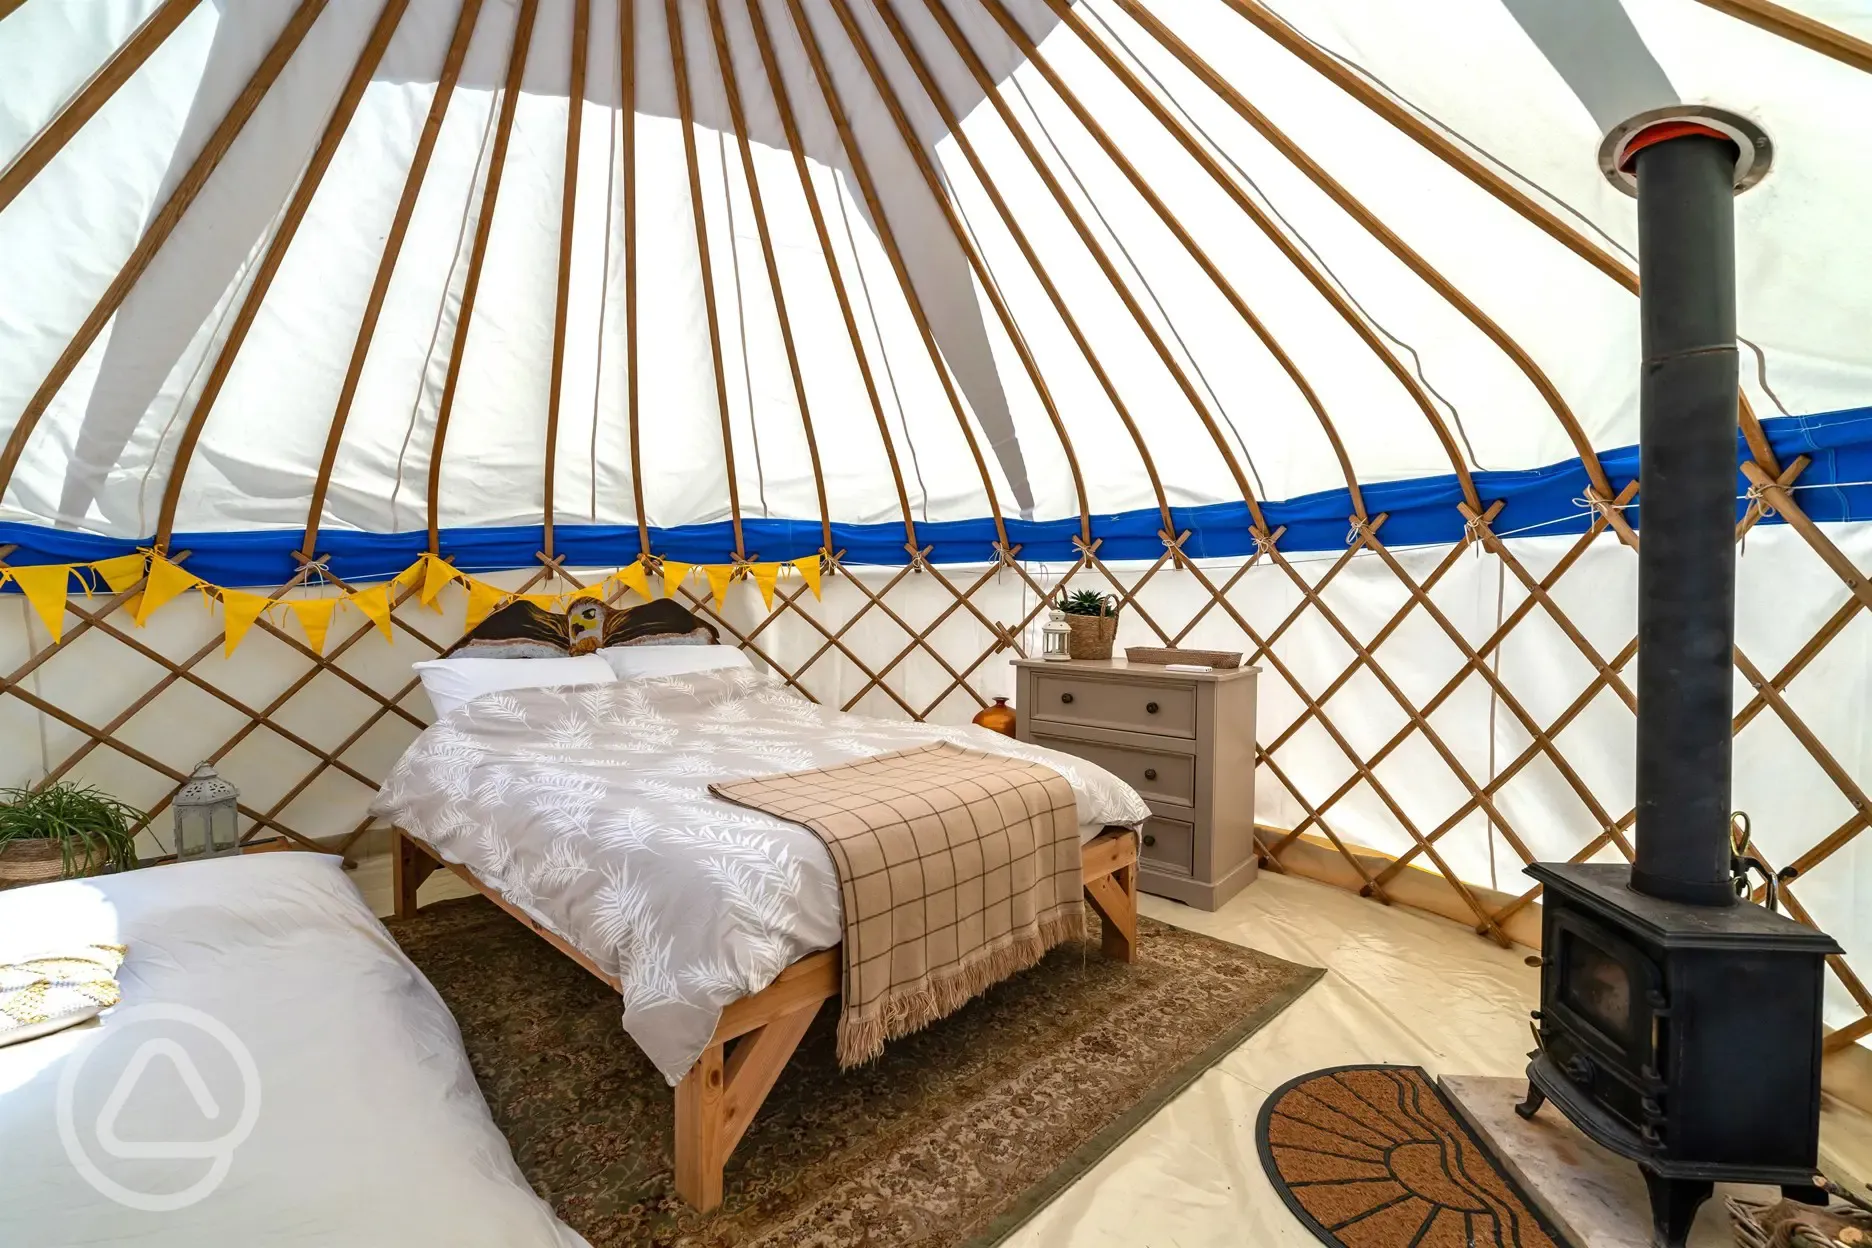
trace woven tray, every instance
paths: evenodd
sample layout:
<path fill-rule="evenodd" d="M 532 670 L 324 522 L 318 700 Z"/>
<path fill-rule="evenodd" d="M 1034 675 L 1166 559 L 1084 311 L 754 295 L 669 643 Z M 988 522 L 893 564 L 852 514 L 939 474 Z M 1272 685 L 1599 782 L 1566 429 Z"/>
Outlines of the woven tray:
<path fill-rule="evenodd" d="M 1173 648 L 1127 647 L 1125 652 L 1128 662 L 1136 664 L 1159 665 L 1177 664 L 1206 666 L 1219 670 L 1239 669 L 1243 657 L 1241 652 L 1230 652 Z"/>

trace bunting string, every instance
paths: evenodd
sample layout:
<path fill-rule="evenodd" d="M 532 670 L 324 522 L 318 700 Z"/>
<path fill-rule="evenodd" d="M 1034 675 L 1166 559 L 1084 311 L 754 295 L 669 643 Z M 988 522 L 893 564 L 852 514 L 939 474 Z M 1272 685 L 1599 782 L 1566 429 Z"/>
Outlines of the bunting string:
<path fill-rule="evenodd" d="M 138 627 L 144 627 L 153 613 L 195 590 L 211 610 L 218 603 L 223 618 L 224 654 L 231 657 L 254 624 L 262 618 L 273 619 L 283 610 L 295 618 L 310 648 L 321 655 L 328 635 L 340 611 L 356 610 L 390 641 L 393 594 L 400 585 L 417 585 L 420 604 L 441 612 L 440 594 L 456 582 L 466 591 L 466 628 L 472 629 L 495 611 L 515 601 L 525 601 L 552 611 L 580 599 L 605 600 L 613 583 L 649 601 L 653 566 L 659 572 L 664 596 L 673 598 L 684 580 L 698 571 L 705 579 L 715 611 L 722 611 L 731 583 L 744 579 L 753 583 L 766 609 L 771 612 L 779 576 L 787 569 L 800 576 L 816 599 L 822 595 L 822 564 L 818 555 L 777 563 L 688 564 L 672 560 L 636 560 L 588 586 L 562 592 L 518 593 L 460 571 L 441 557 L 426 553 L 390 581 L 329 595 L 272 597 L 210 584 L 157 552 L 147 550 L 88 563 L 36 565 L 0 568 L 0 587 L 10 582 L 20 590 L 56 645 L 62 641 L 67 602 L 75 586 L 88 597 L 99 592 L 122 593 L 143 586 L 125 605 Z M 321 564 L 306 565 L 316 585 L 331 585 Z"/>

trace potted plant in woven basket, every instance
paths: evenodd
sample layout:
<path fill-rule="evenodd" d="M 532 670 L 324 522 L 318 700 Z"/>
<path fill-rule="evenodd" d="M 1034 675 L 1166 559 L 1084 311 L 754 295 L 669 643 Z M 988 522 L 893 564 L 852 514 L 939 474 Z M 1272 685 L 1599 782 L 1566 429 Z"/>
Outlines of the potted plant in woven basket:
<path fill-rule="evenodd" d="M 1111 659 L 1116 634 L 1118 605 L 1115 597 L 1090 590 L 1080 590 L 1061 596 L 1059 607 L 1065 613 L 1070 632 L 1067 648 L 1072 659 Z"/>
<path fill-rule="evenodd" d="M 135 830 L 145 820 L 142 812 L 95 789 L 61 782 L 36 790 L 19 788 L 0 791 L 0 889 L 51 880 L 97 875 L 109 870 L 127 870 L 136 866 Z"/>

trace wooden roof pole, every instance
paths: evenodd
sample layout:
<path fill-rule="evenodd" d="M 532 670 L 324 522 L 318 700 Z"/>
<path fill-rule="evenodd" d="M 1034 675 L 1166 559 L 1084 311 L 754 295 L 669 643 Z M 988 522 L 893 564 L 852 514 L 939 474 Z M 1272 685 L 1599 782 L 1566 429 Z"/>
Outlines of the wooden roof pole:
<path fill-rule="evenodd" d="M 1523 347 L 1494 320 L 1390 228 L 1159 19 L 1134 0 L 1115 0 L 1117 5 L 1368 232 L 1509 356 L 1550 406 L 1582 460 L 1591 483 L 1608 499 L 1615 493 L 1583 428 L 1558 388 Z"/>
<path fill-rule="evenodd" d="M 1289 376 L 1315 414 L 1339 462 L 1357 516 L 1366 516 L 1361 490 L 1345 447 L 1314 389 L 1283 348 L 1150 185 L 1120 151 L 1016 22 L 1004 27 L 1028 61 L 1035 66 L 1084 127 L 1165 224 Z M 1041 155 L 1024 126 L 1003 97 L 976 50 L 940 0 L 924 0 L 928 8 L 1041 179 L 1088 249 L 1103 254 L 1093 232 Z M 1220 447 L 1220 431 L 1211 424 L 1210 431 Z"/>
<path fill-rule="evenodd" d="M 1808 16 L 1767 0 L 1698 0 L 1711 8 L 1862 71 L 1872 73 L 1872 44 Z"/>
<path fill-rule="evenodd" d="M 108 101 L 199 5 L 200 0 L 164 0 L 36 136 L 0 173 L 0 212 L 4 211 L 21 190 Z M 0 0 L 1 20 L 20 0 Z"/>
<path fill-rule="evenodd" d="M 154 539 L 155 549 L 167 549 L 187 472 L 205 425 L 277 274 L 385 52 L 410 0 L 386 0 L 276 229 L 255 269 L 229 330 L 183 428 L 162 495 Z"/>
<path fill-rule="evenodd" d="M 560 245 L 548 413 L 545 433 L 543 499 L 543 551 L 550 559 L 554 554 L 554 507 L 558 433 L 562 393 L 574 238 L 578 166 L 587 66 L 591 0 L 574 0 L 567 130 L 564 161 Z"/>
<path fill-rule="evenodd" d="M 785 0 L 844 148 L 894 273 L 916 323 L 934 369 L 978 469 L 990 506 L 1001 549 L 1012 550 L 990 472 L 966 415 L 904 261 L 894 233 L 823 56 L 800 0 Z"/>
<path fill-rule="evenodd" d="M 828 555 L 834 551 L 827 490 L 809 403 L 754 160 L 736 72 L 719 0 L 707 0 L 707 8 L 719 67 L 764 260 L 813 473 L 822 526 L 822 548 Z"/>
<path fill-rule="evenodd" d="M 461 73 L 482 0 L 463 0 L 425 123 L 419 137 L 361 322 L 331 424 L 310 501 L 301 553 L 312 558 L 335 461 L 358 388 L 361 374 L 443 121 Z"/>
<path fill-rule="evenodd" d="M 1089 503 L 1080 466 L 1052 394 L 985 262 L 968 234 L 888 81 L 844 0 L 831 0 L 837 14 L 881 98 L 885 100 L 902 139 L 938 207 L 1002 325 L 1061 442 L 1073 482 L 1080 515 L 1082 542 L 1092 542 Z M 945 101 L 935 94 L 929 95 L 951 130 L 951 136 L 968 145 Z M 928 94 L 934 89 L 919 60 L 912 63 Z M 984 171 L 968 146 L 969 161 L 988 187 Z M 1163 521 L 1167 531 L 1172 526 L 1167 505 L 1163 507 Z M 999 193 L 990 188 L 989 193 L 999 205 Z M 887 21 L 895 23 L 895 16 L 887 12 Z"/>
<path fill-rule="evenodd" d="M 1469 468 L 1441 414 L 1422 385 L 1382 343 L 1364 318 L 1285 234 L 1275 221 L 1250 197 L 1123 61 L 1097 39 L 1063 0 L 1045 0 L 1048 5 L 1106 67 L 1171 134 L 1314 288 L 1392 374 L 1419 408 L 1445 452 L 1467 501 L 1478 510 L 1483 507 Z M 997 17 L 1006 16 L 999 0 L 981 0 Z"/>
<path fill-rule="evenodd" d="M 906 534 L 907 549 L 920 550 L 905 483 L 872 369 L 865 352 L 848 290 L 838 266 L 829 231 L 813 185 L 797 120 L 759 0 L 743 0 L 760 50 L 763 69 L 782 124 L 801 189 L 828 272 L 879 433 L 897 493 Z"/>
<path fill-rule="evenodd" d="M 446 437 L 469 335 L 481 272 L 488 244 L 538 6 L 538 0 L 521 0 L 499 111 L 489 168 L 455 327 L 451 355 L 436 420 L 428 470 L 427 509 L 430 554 L 439 553 L 439 511 L 441 476 Z"/>
<path fill-rule="evenodd" d="M 618 16 L 620 47 L 619 66 L 621 94 L 621 153 L 623 194 L 624 265 L 626 340 L 626 404 L 633 503 L 639 532 L 641 558 L 653 558 L 644 497 L 641 449 L 638 329 L 635 140 L 636 96 L 636 0 L 619 0 Z"/>
<path fill-rule="evenodd" d="M 3 20 L 23 4 L 26 0 L 0 0 L 0 20 Z"/>
<path fill-rule="evenodd" d="M 689 87 L 680 0 L 665 0 L 666 23 L 682 132 L 697 249 L 720 423 L 736 561 L 746 560 L 741 510 L 718 312 L 697 153 L 691 92 Z"/>
<path fill-rule="evenodd" d="M 327 4 L 327 0 L 302 0 L 226 114 L 142 235 L 130 255 L 66 347 L 21 414 L 0 453 L 0 494 L 6 489 L 36 425 L 199 194 Z"/>
<path fill-rule="evenodd" d="M 1235 12 L 1304 63 L 1414 141 L 1634 295 L 1638 292 L 1638 274 L 1624 260 L 1606 251 L 1558 215 L 1428 121 L 1304 37 L 1282 17 L 1257 0 L 1221 0 Z M 1774 475 L 1782 471 L 1745 393 L 1738 393 L 1739 421 L 1752 454 Z"/>

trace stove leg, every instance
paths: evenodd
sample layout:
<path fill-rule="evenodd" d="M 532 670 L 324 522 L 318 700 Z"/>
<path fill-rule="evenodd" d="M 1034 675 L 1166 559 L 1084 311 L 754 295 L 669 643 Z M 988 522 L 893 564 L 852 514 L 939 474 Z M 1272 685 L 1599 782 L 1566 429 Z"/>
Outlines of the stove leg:
<path fill-rule="evenodd" d="M 1675 1180 L 1663 1178 L 1646 1169 L 1642 1169 L 1650 1200 L 1654 1226 L 1654 1242 L 1661 1248 L 1684 1248 L 1698 1211 L 1713 1192 L 1713 1184 L 1708 1181 L 1684 1179 Z"/>
<path fill-rule="evenodd" d="M 1532 1120 L 1546 1101 L 1546 1096 L 1539 1088 L 1530 1081 L 1526 1098 L 1515 1106 L 1515 1112 L 1525 1120 Z"/>

